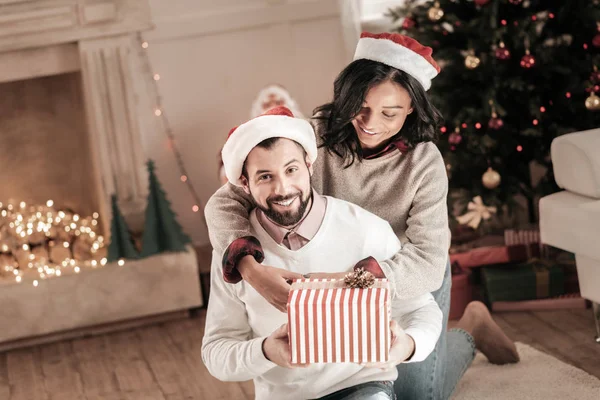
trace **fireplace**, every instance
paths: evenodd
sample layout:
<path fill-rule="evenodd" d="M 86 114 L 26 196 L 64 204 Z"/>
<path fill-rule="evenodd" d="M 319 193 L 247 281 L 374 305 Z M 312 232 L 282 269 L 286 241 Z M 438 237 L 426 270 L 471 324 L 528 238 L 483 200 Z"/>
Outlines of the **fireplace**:
<path fill-rule="evenodd" d="M 80 213 L 99 212 L 102 234 L 109 235 L 110 196 L 116 193 L 126 218 L 139 227 L 145 204 L 147 182 L 141 138 L 142 131 L 150 126 L 152 105 L 146 104 L 145 90 L 147 83 L 141 69 L 142 64 L 137 35 L 152 26 L 147 2 L 134 0 L 93 1 L 87 0 L 0 0 L 1 9 L 0 38 L 0 128 L 3 140 L 0 153 L 0 201 L 7 202 L 11 199 L 42 204 L 51 198 L 57 206 L 73 209 Z"/>
<path fill-rule="evenodd" d="M 97 187 L 94 183 L 94 177 L 90 143 L 86 123 L 80 73 L 76 72 L 10 82 L 0 83 L 0 130 L 1 134 L 0 159 L 0 202 L 18 204 L 23 200 L 27 204 L 45 204 L 50 198 L 58 208 L 73 210 L 82 215 L 91 215 L 98 210 L 100 205 Z"/>
<path fill-rule="evenodd" d="M 0 265 L 0 301 L 6 306 L 0 312 L 0 326 L 9 328 L 0 333 L 0 343 L 185 309 L 202 305 L 196 259 L 193 249 L 180 253 L 167 253 L 133 261 L 106 262 L 104 243 L 110 241 L 111 196 L 116 194 L 121 211 L 133 231 L 141 231 L 147 195 L 148 179 L 141 137 L 157 129 L 147 80 L 139 33 L 152 27 L 148 0 L 0 0 L 0 200 L 2 213 L 24 210 L 22 216 L 38 214 L 37 222 L 28 224 L 19 213 L 10 228 L 21 236 L 38 233 L 43 236 L 33 241 L 4 242 L 0 232 L 0 264 L 19 262 L 19 266 Z M 77 250 L 86 259 L 85 265 L 72 257 Z M 51 233 L 58 220 L 62 234 Z M 83 249 L 84 235 L 89 247 Z M 53 258 L 63 261 L 44 262 Z"/>

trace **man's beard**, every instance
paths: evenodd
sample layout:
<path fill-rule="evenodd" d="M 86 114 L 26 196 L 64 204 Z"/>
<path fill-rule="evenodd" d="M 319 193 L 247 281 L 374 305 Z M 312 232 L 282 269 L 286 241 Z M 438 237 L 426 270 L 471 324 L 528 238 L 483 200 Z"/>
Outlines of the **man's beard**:
<path fill-rule="evenodd" d="M 302 193 L 300 192 L 284 196 L 274 196 L 266 199 L 267 207 L 263 207 L 262 205 L 257 205 L 269 219 L 279 225 L 286 227 L 296 225 L 303 218 L 312 197 L 312 192 L 311 190 L 305 200 L 302 197 Z M 273 209 L 271 203 L 275 201 L 278 202 L 282 202 L 295 197 L 298 196 L 300 203 L 299 207 L 295 210 L 291 210 L 283 212 L 279 212 Z"/>

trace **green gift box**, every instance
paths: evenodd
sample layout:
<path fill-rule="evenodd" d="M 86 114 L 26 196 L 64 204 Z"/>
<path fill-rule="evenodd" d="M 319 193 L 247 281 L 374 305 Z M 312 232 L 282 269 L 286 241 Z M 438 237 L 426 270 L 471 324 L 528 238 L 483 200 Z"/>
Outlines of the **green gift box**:
<path fill-rule="evenodd" d="M 482 267 L 482 279 L 489 302 L 504 301 L 518 301 L 540 299 L 557 296 L 564 294 L 564 271 L 562 266 L 552 264 L 546 261 L 538 260 L 533 260 L 527 263 L 515 266 L 487 267 Z"/>

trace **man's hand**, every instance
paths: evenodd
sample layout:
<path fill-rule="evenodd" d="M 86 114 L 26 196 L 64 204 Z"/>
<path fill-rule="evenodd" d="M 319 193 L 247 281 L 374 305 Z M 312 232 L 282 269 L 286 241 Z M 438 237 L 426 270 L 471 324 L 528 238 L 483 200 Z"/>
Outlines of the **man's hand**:
<path fill-rule="evenodd" d="M 281 367 L 288 368 L 304 367 L 308 364 L 291 364 L 290 362 L 291 358 L 289 349 L 288 326 L 286 322 L 263 341 L 262 347 L 265 357 L 272 362 Z"/>
<path fill-rule="evenodd" d="M 415 350 L 415 343 L 412 337 L 405 333 L 403 329 L 398 324 L 395 320 L 390 321 L 390 327 L 392 336 L 391 345 L 389 353 L 389 358 L 388 362 L 382 363 L 367 363 L 363 366 L 374 368 L 373 367 L 381 368 L 383 371 L 394 367 L 410 358 L 413 354 Z"/>
<path fill-rule="evenodd" d="M 254 288 L 260 295 L 281 312 L 288 312 L 286 308 L 290 286 L 288 281 L 294 279 L 301 279 L 304 275 L 286 270 L 260 264 L 251 256 L 245 256 L 238 262 L 238 269 L 244 280 Z"/>

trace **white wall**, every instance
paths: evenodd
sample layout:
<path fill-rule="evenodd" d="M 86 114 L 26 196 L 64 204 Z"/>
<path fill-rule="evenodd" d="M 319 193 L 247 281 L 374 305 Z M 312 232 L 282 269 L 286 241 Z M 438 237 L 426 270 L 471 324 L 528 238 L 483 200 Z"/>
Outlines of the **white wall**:
<path fill-rule="evenodd" d="M 150 0 L 156 30 L 144 34 L 153 68 L 161 77 L 159 84 L 165 110 L 168 116 L 190 176 L 199 193 L 204 204 L 218 187 L 216 157 L 230 129 L 248 118 L 252 101 L 260 89 L 270 83 L 281 83 L 292 93 L 304 113 L 309 116 L 312 109 L 330 99 L 335 76 L 350 60 L 342 31 L 339 0 Z M 156 161 L 159 177 L 184 228 L 198 245 L 209 242 L 200 214 L 191 212 L 193 201 L 184 184 L 180 182 L 177 164 L 167 145 L 166 137 L 158 130 L 143 137 L 146 154 Z"/>

